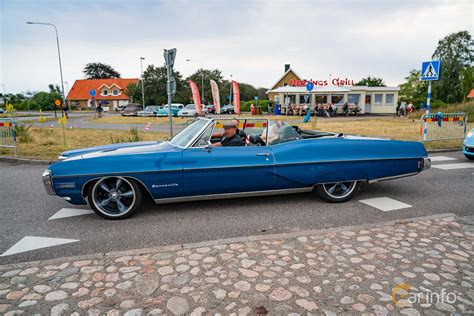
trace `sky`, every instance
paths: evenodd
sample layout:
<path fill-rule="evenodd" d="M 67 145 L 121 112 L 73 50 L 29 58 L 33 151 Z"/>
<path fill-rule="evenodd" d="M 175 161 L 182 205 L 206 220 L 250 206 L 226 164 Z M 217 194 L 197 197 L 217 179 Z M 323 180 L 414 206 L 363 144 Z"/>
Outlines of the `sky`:
<path fill-rule="evenodd" d="M 283 74 L 284 64 L 288 64 L 304 79 L 348 78 L 356 81 L 369 75 L 383 78 L 388 86 L 401 84 L 411 68 L 421 68 L 421 62 L 430 59 L 439 39 L 451 33 L 466 29 L 474 35 L 474 2 L 470 0 L 372 0 L 344 1 L 220 0 L 180 1 L 124 0 L 0 0 L 0 83 L 7 93 L 47 90 L 48 83 L 59 84 L 60 78 L 54 28 L 41 25 L 27 25 L 26 21 L 52 22 L 58 27 L 64 78 L 70 88 L 75 80 L 83 78 L 82 68 L 89 62 L 102 62 L 112 65 L 125 78 L 140 77 L 140 57 L 145 57 L 144 66 L 164 64 L 163 49 L 177 48 L 175 68 L 186 77 L 202 66 L 207 69 L 221 69 L 225 78 L 252 84 L 258 87 L 271 87 Z M 200 60 L 187 63 L 186 59 Z"/>

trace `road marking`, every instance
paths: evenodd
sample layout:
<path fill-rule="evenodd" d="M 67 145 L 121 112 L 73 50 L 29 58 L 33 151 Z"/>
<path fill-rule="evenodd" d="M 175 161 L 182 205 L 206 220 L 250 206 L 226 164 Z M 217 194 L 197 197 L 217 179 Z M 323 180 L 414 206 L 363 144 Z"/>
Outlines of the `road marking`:
<path fill-rule="evenodd" d="M 446 156 L 432 156 L 428 157 L 430 158 L 432 162 L 447 161 L 457 160 L 457 158 L 450 157 Z"/>
<path fill-rule="evenodd" d="M 7 256 L 15 254 L 29 251 L 44 248 L 65 244 L 79 241 L 80 240 L 68 239 L 54 238 L 31 236 L 25 236 L 1 255 L 0 256 Z"/>
<path fill-rule="evenodd" d="M 48 219 L 48 220 L 52 220 L 57 219 L 70 217 L 77 216 L 85 215 L 94 213 L 95 212 L 89 209 L 79 209 L 67 208 L 63 208 L 57 212 Z"/>
<path fill-rule="evenodd" d="M 385 212 L 390 211 L 413 207 L 410 205 L 402 202 L 386 197 L 380 197 L 378 198 L 374 198 L 362 200 L 358 201 L 360 202 L 373 207 L 383 211 Z"/>
<path fill-rule="evenodd" d="M 474 168 L 474 163 L 470 163 L 466 162 L 467 163 L 460 163 L 448 164 L 432 165 L 432 168 L 436 168 L 444 170 L 467 169 L 465 168 Z"/>

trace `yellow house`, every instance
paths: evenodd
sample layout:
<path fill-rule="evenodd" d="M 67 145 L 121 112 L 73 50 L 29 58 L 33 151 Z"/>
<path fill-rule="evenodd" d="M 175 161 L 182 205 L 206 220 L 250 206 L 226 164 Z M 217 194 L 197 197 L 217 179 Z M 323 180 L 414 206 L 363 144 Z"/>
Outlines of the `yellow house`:
<path fill-rule="evenodd" d="M 395 114 L 398 100 L 399 87 L 379 87 L 355 86 L 353 80 L 335 78 L 331 80 L 319 80 L 317 85 L 316 83 L 311 91 L 306 88 L 306 83 L 313 80 L 304 80 L 292 69 L 289 64 L 286 64 L 284 74 L 267 92 L 268 98 L 277 104 L 281 105 L 281 113 L 285 114 L 288 107 L 295 105 L 298 108 L 306 105 L 313 108 L 318 104 L 326 105 L 332 103 L 340 113 L 343 104 L 356 105 L 360 107 L 361 113 L 384 114 Z"/>

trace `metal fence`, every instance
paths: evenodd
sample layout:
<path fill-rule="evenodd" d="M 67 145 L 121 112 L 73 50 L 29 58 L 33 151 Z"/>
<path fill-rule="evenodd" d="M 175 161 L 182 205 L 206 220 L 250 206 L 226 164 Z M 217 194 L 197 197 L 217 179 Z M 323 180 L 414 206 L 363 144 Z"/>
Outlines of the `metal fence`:
<path fill-rule="evenodd" d="M 434 114 L 423 115 L 420 120 L 420 141 L 433 141 L 442 140 L 463 139 L 466 135 L 468 118 L 467 113 L 432 113 Z"/>
<path fill-rule="evenodd" d="M 14 119 L 10 118 L 0 118 L 0 148 L 12 148 L 15 156 L 16 156 L 17 139 L 16 134 L 16 123 Z"/>

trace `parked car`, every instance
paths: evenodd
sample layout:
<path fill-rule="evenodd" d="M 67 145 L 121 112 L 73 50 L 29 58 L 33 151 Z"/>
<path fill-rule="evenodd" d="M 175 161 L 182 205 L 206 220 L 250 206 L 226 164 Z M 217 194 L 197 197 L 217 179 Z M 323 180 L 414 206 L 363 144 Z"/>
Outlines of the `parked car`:
<path fill-rule="evenodd" d="M 466 136 L 463 143 L 463 153 L 467 159 L 474 160 L 474 128 L 470 130 Z"/>
<path fill-rule="evenodd" d="M 235 111 L 233 105 L 230 105 L 226 104 L 228 105 L 223 105 L 221 108 L 221 114 L 235 114 Z"/>
<path fill-rule="evenodd" d="M 152 117 L 156 116 L 160 108 L 160 107 L 156 105 L 152 105 L 150 106 L 146 106 L 144 110 L 142 111 L 137 112 L 137 116 L 144 117 Z"/>
<path fill-rule="evenodd" d="M 216 112 L 216 110 L 215 105 L 211 104 L 207 105 L 206 106 L 206 112 L 210 114 L 215 114 Z"/>
<path fill-rule="evenodd" d="M 184 105 L 182 104 L 171 104 L 171 112 L 172 116 L 176 117 L 179 111 L 184 108 Z M 161 117 L 168 116 L 169 114 L 169 110 L 168 105 L 166 105 L 157 112 L 157 116 Z"/>
<path fill-rule="evenodd" d="M 143 110 L 142 106 L 138 104 L 130 104 L 126 106 L 124 110 L 122 110 L 121 115 L 124 116 L 137 116 L 137 113 L 142 110 Z"/>
<path fill-rule="evenodd" d="M 184 108 L 180 110 L 177 114 L 178 117 L 196 117 L 197 115 L 196 105 L 194 104 L 187 104 Z"/>
<path fill-rule="evenodd" d="M 99 215 L 108 219 L 121 219 L 129 216 L 137 210 L 146 196 L 159 203 L 254 196 L 316 191 L 323 200 L 336 203 L 348 201 L 356 194 L 362 182 L 374 183 L 380 181 L 415 175 L 431 167 L 431 162 L 422 143 L 353 136 L 328 132 L 302 130 L 296 126 L 291 126 L 284 122 L 261 119 L 246 119 L 241 122 L 250 142 L 245 146 L 211 146 L 221 140 L 224 123 L 231 119 L 220 119 L 198 118 L 169 141 L 109 145 L 63 152 L 60 157 L 62 161 L 51 164 L 42 176 L 46 191 L 51 195 L 56 195 L 75 205 L 88 205 Z"/>
<path fill-rule="evenodd" d="M 0 114 L 4 114 L 4 109 L 2 108 L 0 108 Z"/>

